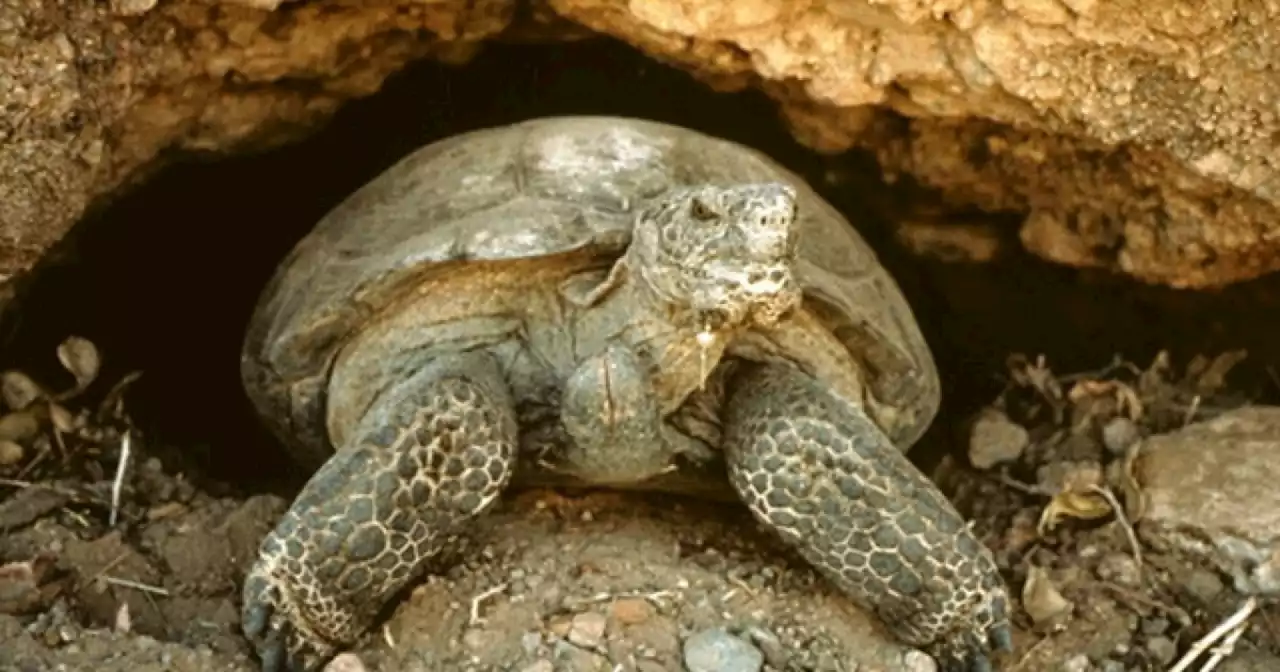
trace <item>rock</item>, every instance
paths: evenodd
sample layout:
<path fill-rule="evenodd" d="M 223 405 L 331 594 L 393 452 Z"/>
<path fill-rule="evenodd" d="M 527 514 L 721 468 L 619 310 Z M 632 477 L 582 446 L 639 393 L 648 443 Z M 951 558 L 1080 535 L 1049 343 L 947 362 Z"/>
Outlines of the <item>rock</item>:
<path fill-rule="evenodd" d="M 1117 416 L 1108 421 L 1102 428 L 1102 438 L 1104 446 L 1114 455 L 1124 455 L 1129 448 L 1141 438 L 1137 424 L 1129 418 L 1124 416 Z"/>
<path fill-rule="evenodd" d="M 1088 672 L 1091 666 L 1088 656 L 1083 654 L 1078 654 L 1063 662 L 1059 669 L 1063 672 Z"/>
<path fill-rule="evenodd" d="M 596 649 L 602 646 L 606 627 L 606 617 L 594 612 L 586 612 L 573 617 L 567 636 L 569 642 L 580 647 Z"/>
<path fill-rule="evenodd" d="M 1153 4 L 952 1 L 943 12 L 915 0 L 884 0 L 871 12 L 857 3 L 709 0 L 696 6 L 677 1 L 549 0 L 534 14 L 557 21 L 539 31 L 545 37 L 580 38 L 586 28 L 634 45 L 662 62 L 678 65 L 721 90 L 755 85 L 776 99 L 799 140 L 824 152 L 867 146 L 891 173 L 909 173 L 955 206 L 1024 213 L 1020 242 L 1037 255 L 1068 265 L 1110 268 L 1152 282 L 1199 288 L 1252 278 L 1280 267 L 1277 237 L 1280 170 L 1272 159 L 1280 146 L 1280 80 L 1270 76 L 1268 51 L 1234 46 L 1280 42 L 1280 17 L 1265 3 L 1205 2 L 1190 13 L 1176 0 Z M 460 63 L 476 52 L 476 43 L 510 29 L 520 3 L 510 0 L 420 2 L 396 0 L 326 6 L 265 0 L 235 3 L 233 10 L 211 13 L 191 1 L 126 0 L 114 14 L 100 3 L 77 2 L 48 20 L 40 3 L 3 3 L 0 48 L 25 58 L 0 60 L 0 109 L 21 111 L 0 143 L 0 214 L 9 243 L 0 255 L 0 277 L 24 271 L 70 228 L 91 202 L 157 165 L 163 150 L 189 148 L 224 152 L 279 143 L 303 129 L 316 127 L 345 101 L 375 92 L 387 76 L 422 56 Z M 418 31 L 431 39 L 394 39 Z"/>
<path fill-rule="evenodd" d="M 1031 252 L 1060 263 L 1114 269 L 1150 281 L 1186 287 L 1220 284 L 1259 275 L 1280 266 L 1280 257 L 1265 236 L 1280 227 L 1280 170 L 1270 159 L 1280 146 L 1280 80 L 1266 75 L 1271 60 L 1265 51 L 1241 54 L 1227 46 L 1245 41 L 1261 45 L 1280 41 L 1280 17 L 1266 8 L 1213 0 L 1194 13 L 1178 12 L 1175 0 L 1124 8 L 1106 3 L 991 3 L 959 0 L 942 12 L 914 0 L 884 0 L 871 12 L 859 3 L 711 0 L 690 11 L 688 3 L 667 0 L 620 6 L 612 0 L 551 0 L 550 6 L 561 15 L 678 64 L 721 89 L 738 89 L 754 82 L 780 102 L 784 116 L 803 143 L 833 153 L 858 145 L 870 148 L 890 173 L 906 173 L 941 192 L 951 204 L 1025 212 L 1020 239 Z M 1161 238 L 1173 231 L 1187 232 L 1191 239 Z"/>
<path fill-rule="evenodd" d="M 45 608 L 50 600 L 58 594 L 59 587 L 44 585 L 46 577 L 56 565 L 56 556 L 51 553 L 46 553 L 29 560 L 0 564 L 0 615 L 21 614 L 32 612 Z"/>
<path fill-rule="evenodd" d="M 581 648 L 577 648 L 561 640 L 555 647 L 555 657 L 562 665 L 566 672 L 603 672 L 612 668 L 604 656 Z"/>
<path fill-rule="evenodd" d="M 180 1 L 159 3 L 124 22 L 97 2 L 77 2 L 50 16 L 39 3 L 0 3 L 0 53 L 22 53 L 24 58 L 0 58 L 0 109 L 6 110 L 0 132 L 0 214 L 8 243 L 0 253 L 0 278 L 27 270 L 77 220 L 91 201 L 147 170 L 166 148 L 201 148 L 229 152 L 252 144 L 272 145 L 288 140 L 302 127 L 315 127 L 347 99 L 375 93 L 386 77 L 414 59 L 433 54 L 445 60 L 466 55 L 476 41 L 496 34 L 508 25 L 515 11 L 515 0 L 488 0 L 477 5 L 459 0 L 425 4 L 408 0 L 330 6 L 323 11 L 297 11 L 299 3 L 259 2 L 260 8 L 233 5 L 225 11 L 207 13 L 198 2 Z M 440 39 L 383 42 L 387 36 L 400 31 L 444 36 Z M 313 94 L 302 94 L 286 83 L 296 77 L 321 85 Z M 262 27 L 275 19 L 292 24 L 286 35 Z M 359 53 L 354 64 L 347 62 L 347 53 Z"/>
<path fill-rule="evenodd" d="M 693 635 L 686 640 L 683 649 L 684 662 L 690 672 L 758 672 L 764 665 L 764 656 L 756 647 L 720 628 L 712 628 Z"/>
<path fill-rule="evenodd" d="M 765 628 L 757 626 L 751 626 L 745 629 L 744 635 L 756 646 L 760 649 L 769 665 L 780 670 L 787 669 L 790 660 L 790 656 L 785 646 L 776 634 Z"/>
<path fill-rule="evenodd" d="M 934 658 L 921 651 L 912 650 L 906 653 L 903 659 L 903 666 L 904 672 L 937 672 L 938 668 L 937 663 Z"/>
<path fill-rule="evenodd" d="M 613 603 L 611 609 L 611 615 L 617 622 L 623 625 L 633 625 L 645 622 L 654 614 L 654 607 L 642 598 L 620 598 Z"/>
<path fill-rule="evenodd" d="M 1141 444 L 1135 475 L 1149 502 L 1144 517 L 1138 524 L 1140 532 L 1153 543 L 1170 546 L 1208 562 L 1233 579 L 1236 590 L 1246 594 L 1270 595 L 1280 591 L 1280 490 L 1274 486 L 1280 479 L 1280 461 L 1274 458 L 1280 450 L 1280 408 L 1257 406 L 1230 411 L 1209 421 L 1194 424 L 1174 433 L 1150 437 Z"/>
<path fill-rule="evenodd" d="M 367 672 L 367 668 L 359 656 L 351 653 L 341 653 L 333 658 L 324 668 L 324 672 Z"/>
<path fill-rule="evenodd" d="M 1223 663 L 1217 668 L 1218 672 L 1271 672 L 1280 668 L 1280 657 L 1263 650 L 1248 648 L 1237 648 L 1233 654 L 1225 659 Z"/>
<path fill-rule="evenodd" d="M 1132 556 L 1122 553 L 1109 553 L 1100 560 L 1097 566 L 1096 571 L 1098 578 L 1125 587 L 1138 587 L 1141 583 L 1141 574 L 1139 566 Z"/>
<path fill-rule="evenodd" d="M 1018 459 L 1029 444 L 1029 432 L 1023 427 L 1013 422 L 1001 411 L 994 409 L 985 409 L 974 422 L 970 430 L 969 445 L 969 460 L 975 468 L 985 470 L 1002 463 L 1011 462 Z"/>
<path fill-rule="evenodd" d="M 1162 667 L 1167 665 L 1172 662 L 1177 655 L 1177 644 L 1170 638 L 1163 636 L 1158 636 L 1150 638 L 1145 644 L 1145 647 L 1155 661 L 1159 663 Z"/>

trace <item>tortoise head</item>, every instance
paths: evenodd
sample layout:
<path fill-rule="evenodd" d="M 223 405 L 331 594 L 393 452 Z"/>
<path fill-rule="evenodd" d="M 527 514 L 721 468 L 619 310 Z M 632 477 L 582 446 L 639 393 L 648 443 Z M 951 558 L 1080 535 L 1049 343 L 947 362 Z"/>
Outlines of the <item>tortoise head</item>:
<path fill-rule="evenodd" d="M 631 264 L 639 279 L 673 310 L 689 313 L 697 329 L 713 332 L 751 325 L 771 326 L 799 305 L 803 294 L 793 272 L 797 251 L 797 194 L 792 187 L 778 182 L 724 186 L 698 186 L 674 190 L 648 204 L 638 215 L 629 255 Z"/>

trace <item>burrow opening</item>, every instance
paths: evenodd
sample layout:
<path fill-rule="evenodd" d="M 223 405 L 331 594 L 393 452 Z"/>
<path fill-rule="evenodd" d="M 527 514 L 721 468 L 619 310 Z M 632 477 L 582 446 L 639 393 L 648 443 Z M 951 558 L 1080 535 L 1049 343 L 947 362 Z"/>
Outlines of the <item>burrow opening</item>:
<path fill-rule="evenodd" d="M 913 457 L 924 464 L 958 447 L 957 422 L 990 400 L 1001 387 L 1005 358 L 1011 353 L 1044 354 L 1058 372 L 1103 366 L 1116 353 L 1143 365 L 1164 348 L 1177 360 L 1244 347 L 1252 356 L 1232 378 L 1262 401 L 1277 394 L 1270 365 L 1276 361 L 1277 279 L 1267 279 L 1216 292 L 1174 291 L 1055 266 L 1020 253 L 993 264 L 951 264 L 911 255 L 894 242 L 890 227 L 870 202 L 931 197 L 908 181 L 883 182 L 871 157 L 857 152 L 825 158 L 795 143 L 778 117 L 775 105 L 759 93 L 716 94 L 683 72 L 655 63 L 624 44 L 603 39 L 569 44 L 529 46 L 493 45 L 465 67 L 420 62 L 390 79 L 379 94 L 347 105 L 326 127 L 304 141 L 262 154 L 207 160 L 184 156 L 133 191 L 83 219 L 62 244 L 65 260 L 41 266 L 19 296 L 20 308 L 4 327 L 7 344 L 0 364 L 49 377 L 58 374 L 54 348 L 68 333 L 91 338 L 104 352 L 103 386 L 132 370 L 145 371 L 129 398 L 132 415 L 150 437 L 149 445 L 164 448 L 213 482 L 235 484 L 246 490 L 297 488 L 303 478 L 256 420 L 240 388 L 238 362 L 241 338 L 258 293 L 276 264 L 324 212 L 396 160 L 425 143 L 463 131 L 554 114 L 618 114 L 680 124 L 752 145 L 804 175 L 857 225 L 905 290 L 938 361 L 944 381 L 944 409 Z M 822 175 L 835 167 L 854 178 L 834 187 Z M 1006 216 L 1009 235 L 1015 237 L 1017 218 Z"/>

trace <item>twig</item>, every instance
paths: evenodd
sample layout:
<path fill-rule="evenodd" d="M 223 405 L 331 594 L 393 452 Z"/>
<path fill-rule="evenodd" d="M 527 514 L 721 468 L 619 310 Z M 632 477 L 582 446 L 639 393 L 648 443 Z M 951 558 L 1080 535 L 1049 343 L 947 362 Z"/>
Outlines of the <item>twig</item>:
<path fill-rule="evenodd" d="M 481 602 L 485 600 L 501 593 L 507 589 L 508 584 L 504 582 L 486 590 L 472 598 L 470 603 L 469 622 L 469 626 L 475 626 L 483 622 L 479 612 Z"/>
<path fill-rule="evenodd" d="M 1234 647 L 1247 629 L 1249 625 L 1247 621 L 1241 623 L 1227 635 L 1219 645 L 1212 648 L 1212 654 L 1210 658 L 1201 669 L 1201 672 L 1210 672 L 1220 664 L 1226 657 L 1231 655 L 1234 651 Z"/>
<path fill-rule="evenodd" d="M 118 578 L 106 575 L 99 576 L 99 580 L 109 584 L 134 589 L 145 592 L 165 596 L 169 596 L 169 592 L 163 588 L 125 579 Z"/>
<path fill-rule="evenodd" d="M 1235 629 L 1240 627 L 1257 608 L 1258 602 L 1256 597 L 1250 596 L 1241 606 L 1238 610 L 1219 624 L 1203 637 L 1194 643 L 1187 652 L 1168 672 L 1184 672 L 1193 662 L 1216 642 Z"/>
<path fill-rule="evenodd" d="M 1107 487 L 1090 484 L 1089 489 L 1105 498 L 1114 511 L 1117 521 L 1124 531 L 1131 548 L 1140 578 L 1143 567 L 1143 558 L 1140 544 L 1133 528 L 1115 494 Z"/>
<path fill-rule="evenodd" d="M 678 592 L 669 590 L 646 591 L 627 591 L 618 593 L 602 592 L 587 598 L 579 599 L 572 599 L 566 601 L 570 608 L 574 609 L 618 599 L 642 599 L 660 609 L 666 606 L 660 601 L 665 598 L 676 597 Z"/>
<path fill-rule="evenodd" d="M 1184 410 L 1183 423 L 1183 428 L 1191 424 L 1200 408 L 1201 402 L 1201 395 L 1195 395 L 1192 400 L 1188 408 Z"/>
<path fill-rule="evenodd" d="M 1001 484 L 1023 494 L 1035 496 L 1048 497 L 1052 497 L 1053 493 L 1049 492 L 1045 489 L 1038 485 L 1028 484 L 1011 477 L 1006 473 L 1002 471 L 995 476 Z"/>
<path fill-rule="evenodd" d="M 119 458 L 115 478 L 112 485 L 111 496 L 111 506 L 109 516 L 109 526 L 114 528 L 117 520 L 122 490 L 131 454 L 131 438 L 132 432 L 126 430 L 122 438 Z"/>
<path fill-rule="evenodd" d="M 98 580 L 105 577 L 106 573 L 121 563 L 129 557 L 129 553 L 125 552 L 120 554 L 106 564 L 90 579 L 90 583 L 96 582 Z"/>

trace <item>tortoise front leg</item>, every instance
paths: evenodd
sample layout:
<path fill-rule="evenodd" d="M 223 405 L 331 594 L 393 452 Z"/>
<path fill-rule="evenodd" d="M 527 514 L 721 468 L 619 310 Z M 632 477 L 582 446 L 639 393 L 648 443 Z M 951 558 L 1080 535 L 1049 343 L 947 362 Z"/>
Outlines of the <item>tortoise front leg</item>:
<path fill-rule="evenodd" d="M 990 552 L 979 543 L 953 506 L 928 478 L 916 469 L 864 412 L 835 396 L 814 379 L 788 366 L 745 363 L 729 379 L 724 443 L 732 484 L 758 520 L 770 527 L 857 604 L 876 613 L 898 639 L 932 653 L 944 670 L 990 670 L 989 650 L 1011 648 L 1006 589 Z"/>
<path fill-rule="evenodd" d="M 470 353 L 438 359 L 380 396 L 366 413 L 347 446 L 341 447 L 311 478 L 278 525 L 263 541 L 258 559 L 246 579 L 243 594 L 243 629 L 261 658 L 264 672 L 313 669 L 365 631 L 377 614 L 400 589 L 423 572 L 425 561 L 440 552 L 470 520 L 489 508 L 510 480 L 516 459 L 517 423 L 511 395 L 495 361 L 488 354 Z"/>

